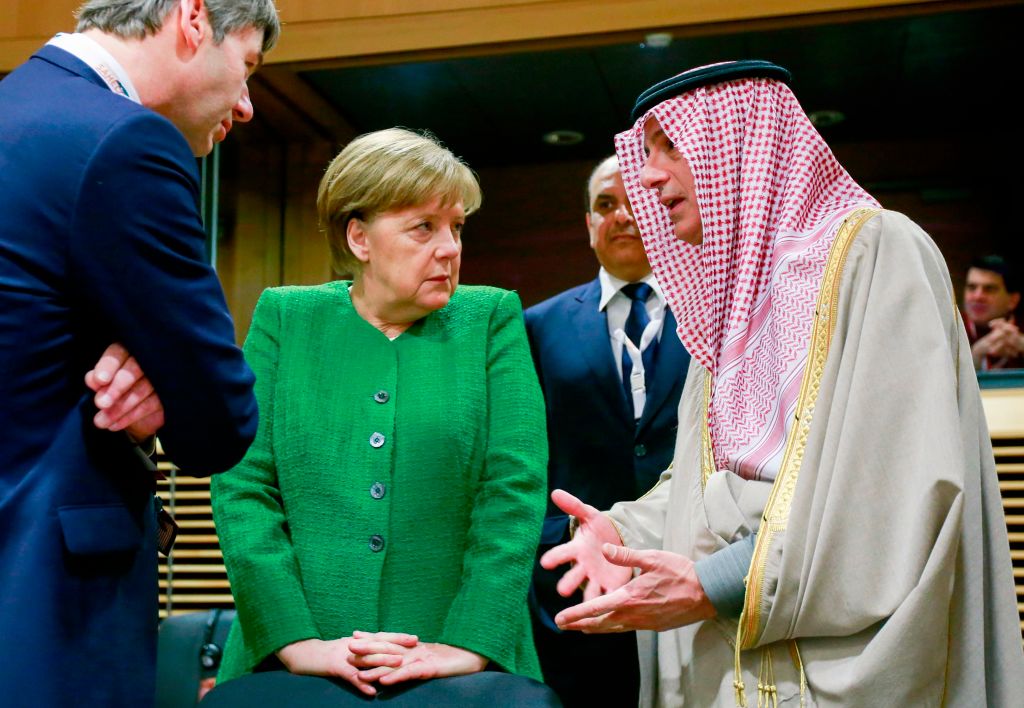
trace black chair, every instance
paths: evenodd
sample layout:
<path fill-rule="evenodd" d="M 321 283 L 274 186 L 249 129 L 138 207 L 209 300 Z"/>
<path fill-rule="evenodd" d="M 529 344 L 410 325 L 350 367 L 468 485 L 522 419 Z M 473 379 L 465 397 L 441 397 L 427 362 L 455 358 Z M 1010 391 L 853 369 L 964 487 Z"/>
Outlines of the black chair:
<path fill-rule="evenodd" d="M 156 708 L 194 708 L 198 702 L 201 680 L 216 677 L 223 648 L 235 611 L 218 609 L 205 612 L 196 612 L 168 617 L 161 623 L 158 635 Z"/>
<path fill-rule="evenodd" d="M 272 708 L 365 708 L 370 704 L 399 708 L 423 707 L 440 708 L 561 708 L 561 703 L 554 691 L 543 684 L 525 677 L 494 671 L 486 671 L 475 674 L 410 683 L 384 689 L 374 698 L 365 696 L 343 680 L 290 674 L 286 671 L 268 671 L 246 675 L 219 685 L 205 697 L 199 708 L 252 708 L 257 705 Z"/>

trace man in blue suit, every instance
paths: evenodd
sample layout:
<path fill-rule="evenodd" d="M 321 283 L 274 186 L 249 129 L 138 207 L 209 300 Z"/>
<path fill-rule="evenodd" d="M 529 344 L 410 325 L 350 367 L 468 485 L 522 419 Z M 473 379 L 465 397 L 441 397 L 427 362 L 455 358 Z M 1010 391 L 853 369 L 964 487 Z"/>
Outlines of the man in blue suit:
<path fill-rule="evenodd" d="M 675 335 L 676 323 L 653 276 L 625 191 L 614 155 L 601 162 L 588 180 L 586 221 L 592 247 L 601 266 L 598 277 L 528 309 L 525 314 L 528 335 L 546 401 L 549 449 L 549 489 L 562 488 L 603 509 L 618 501 L 637 498 L 653 486 L 672 458 L 677 422 L 677 407 L 690 357 Z M 635 634 L 589 635 L 558 630 L 552 618 L 559 610 L 581 600 L 561 598 L 555 587 L 560 574 L 536 566 L 532 594 L 535 640 L 546 682 L 556 690 L 567 707 L 587 705 L 634 706 L 638 698 L 639 675 Z M 550 503 L 541 541 L 541 553 L 568 539 L 568 518 Z"/>
<path fill-rule="evenodd" d="M 245 80 L 276 39 L 280 27 L 272 0 L 90 0 L 79 11 L 78 33 L 57 36 L 0 83 L 0 439 L 0 703 L 6 706 L 144 706 L 153 704 L 157 617 L 157 531 L 153 466 L 137 444 L 158 428 L 168 456 L 187 472 L 205 474 L 225 470 L 241 458 L 255 433 L 257 418 L 252 376 L 234 342 L 233 328 L 216 275 L 205 262 L 195 156 L 207 154 L 235 123 L 253 116 Z M 91 368 L 113 341 L 114 363 Z"/>

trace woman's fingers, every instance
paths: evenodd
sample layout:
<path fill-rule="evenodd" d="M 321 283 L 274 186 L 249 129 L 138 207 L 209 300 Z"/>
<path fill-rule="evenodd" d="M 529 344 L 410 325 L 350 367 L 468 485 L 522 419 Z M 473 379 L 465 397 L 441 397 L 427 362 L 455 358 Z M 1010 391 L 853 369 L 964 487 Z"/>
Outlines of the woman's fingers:
<path fill-rule="evenodd" d="M 354 686 L 359 691 L 368 696 L 376 696 L 378 690 L 371 683 L 363 680 L 357 671 L 353 671 L 351 674 L 341 676 Z"/>
<path fill-rule="evenodd" d="M 436 670 L 431 663 L 417 660 L 393 670 L 380 678 L 378 682 L 382 685 L 393 685 L 404 681 L 415 680 L 423 680 L 434 678 L 436 674 Z"/>
<path fill-rule="evenodd" d="M 385 666 L 384 666 L 358 671 L 357 676 L 361 681 L 370 683 L 378 681 L 384 676 L 394 671 L 394 668 Z"/>
<path fill-rule="evenodd" d="M 348 663 L 358 669 L 367 669 L 381 667 L 388 667 L 395 668 L 401 665 L 403 661 L 403 657 L 400 654 L 390 653 L 358 654 L 354 653 L 349 655 Z"/>
<path fill-rule="evenodd" d="M 356 639 L 374 639 L 382 641 L 389 642 L 411 648 L 418 643 L 418 639 L 417 635 L 397 632 L 369 632 L 357 630 L 351 635 Z"/>
<path fill-rule="evenodd" d="M 400 656 L 408 652 L 410 648 L 396 643 L 366 639 L 354 639 L 349 642 L 348 648 L 352 654 L 365 656 L 376 654 L 384 654 Z"/>

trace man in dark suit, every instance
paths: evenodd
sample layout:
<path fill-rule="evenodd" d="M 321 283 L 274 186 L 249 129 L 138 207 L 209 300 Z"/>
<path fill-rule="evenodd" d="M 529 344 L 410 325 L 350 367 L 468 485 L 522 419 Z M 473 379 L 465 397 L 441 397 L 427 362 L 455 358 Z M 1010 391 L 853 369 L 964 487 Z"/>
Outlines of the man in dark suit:
<path fill-rule="evenodd" d="M 171 459 L 191 474 L 226 470 L 241 458 L 255 433 L 257 418 L 252 376 L 234 342 L 233 328 L 216 275 L 205 261 L 195 156 L 207 154 L 235 123 L 252 117 L 245 80 L 276 39 L 280 27 L 272 0 L 90 0 L 79 10 L 79 33 L 59 35 L 0 83 L 0 423 L 0 702 L 7 706 L 144 706 L 153 704 L 157 614 L 157 529 L 153 467 L 137 443 L 157 431 Z"/>
<path fill-rule="evenodd" d="M 601 267 L 598 277 L 526 310 L 527 329 L 547 408 L 549 452 L 549 489 L 563 488 L 601 508 L 643 495 L 671 462 L 677 424 L 677 407 L 690 357 L 675 336 L 676 324 L 655 281 L 613 156 L 601 162 L 588 180 L 586 221 L 591 243 Z M 629 706 L 637 703 L 639 679 L 635 634 L 589 635 L 558 630 L 552 618 L 561 609 L 581 600 L 561 598 L 554 587 L 561 574 L 536 567 L 531 597 L 535 639 L 546 682 L 555 689 L 568 707 L 585 705 L 590 700 L 606 706 Z M 568 539 L 568 518 L 550 503 L 541 541 L 541 552 Z"/>

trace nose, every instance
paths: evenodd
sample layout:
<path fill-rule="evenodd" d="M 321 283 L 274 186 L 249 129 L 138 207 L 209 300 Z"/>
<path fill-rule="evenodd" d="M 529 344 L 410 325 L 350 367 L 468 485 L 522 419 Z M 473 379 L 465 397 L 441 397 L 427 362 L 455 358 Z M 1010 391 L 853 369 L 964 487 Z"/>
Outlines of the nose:
<path fill-rule="evenodd" d="M 435 251 L 436 257 L 440 260 L 448 260 L 453 259 L 461 253 L 461 241 L 457 236 L 453 229 L 449 227 L 443 230 L 443 233 L 439 235 L 439 242 Z"/>
<path fill-rule="evenodd" d="M 647 157 L 641 170 L 640 175 L 640 183 L 646 189 L 657 189 L 664 185 L 668 178 L 668 173 L 656 165 L 654 161 L 653 155 Z"/>
<path fill-rule="evenodd" d="M 243 84 L 243 89 L 238 101 L 233 108 L 232 115 L 234 121 L 243 123 L 251 120 L 254 114 L 254 109 L 251 101 L 247 84 Z"/>
<path fill-rule="evenodd" d="M 627 203 L 623 203 L 617 207 L 614 213 L 615 220 L 621 224 L 629 223 L 635 219 Z"/>

